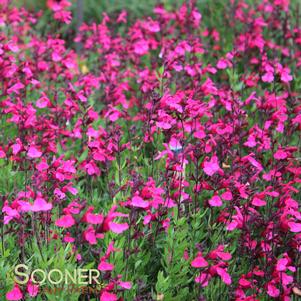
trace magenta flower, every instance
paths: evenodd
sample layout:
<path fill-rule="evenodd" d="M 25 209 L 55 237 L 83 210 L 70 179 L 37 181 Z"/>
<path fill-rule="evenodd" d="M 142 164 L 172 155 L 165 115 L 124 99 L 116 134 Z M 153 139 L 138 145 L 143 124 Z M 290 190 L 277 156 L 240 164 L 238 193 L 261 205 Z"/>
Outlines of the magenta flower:
<path fill-rule="evenodd" d="M 50 203 L 48 203 L 45 201 L 46 200 L 40 197 L 37 197 L 34 202 L 31 208 L 32 211 L 35 212 L 44 211 L 48 211 L 52 209 L 52 204 Z"/>
<path fill-rule="evenodd" d="M 64 215 L 55 222 L 56 226 L 65 228 L 69 228 L 73 226 L 75 223 L 75 221 L 73 217 L 71 216 L 73 215 L 68 214 L 66 215 Z"/>
<path fill-rule="evenodd" d="M 213 156 L 210 160 L 206 160 L 204 163 L 204 165 L 203 169 L 205 173 L 209 176 L 212 176 L 219 171 L 220 171 L 220 166 L 219 168 L 218 160 L 217 156 Z"/>
<path fill-rule="evenodd" d="M 209 206 L 215 207 L 219 207 L 223 205 L 221 198 L 217 195 L 214 196 L 207 202 L 211 205 Z"/>
<path fill-rule="evenodd" d="M 42 152 L 38 150 L 35 146 L 30 146 L 27 153 L 28 157 L 33 158 L 38 158 L 42 156 Z"/>
<path fill-rule="evenodd" d="M 138 196 L 134 196 L 131 201 L 131 205 L 134 207 L 143 208 L 147 208 L 149 206 L 149 202 L 145 201 L 140 197 Z"/>
<path fill-rule="evenodd" d="M 39 286 L 32 283 L 30 279 L 29 282 L 27 284 L 27 291 L 30 296 L 33 297 L 37 296 L 39 291 Z"/>
<path fill-rule="evenodd" d="M 20 300 L 24 297 L 23 296 L 22 292 L 17 284 L 15 284 L 13 289 L 7 293 L 6 294 L 6 299 L 12 301 Z"/>
<path fill-rule="evenodd" d="M 191 262 L 191 266 L 197 268 L 201 268 L 206 267 L 208 266 L 208 262 L 203 258 L 201 253 L 199 253 L 197 257 Z"/>
<path fill-rule="evenodd" d="M 117 301 L 118 299 L 116 295 L 112 293 L 110 293 L 106 291 L 105 291 L 101 294 L 100 299 L 100 301 Z"/>

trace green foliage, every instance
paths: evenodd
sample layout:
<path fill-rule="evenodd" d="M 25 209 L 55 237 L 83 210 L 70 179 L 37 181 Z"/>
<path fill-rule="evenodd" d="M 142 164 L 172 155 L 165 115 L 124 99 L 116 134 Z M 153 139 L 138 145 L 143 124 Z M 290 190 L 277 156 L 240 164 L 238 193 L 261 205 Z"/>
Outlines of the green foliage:
<path fill-rule="evenodd" d="M 162 269 L 158 273 L 157 282 L 155 287 L 157 295 L 163 295 L 165 301 L 178 300 L 192 300 L 192 296 L 190 294 L 190 288 L 193 284 L 193 278 L 190 271 L 190 261 L 184 258 L 184 253 L 188 251 L 190 245 L 189 236 L 189 227 L 186 218 L 183 218 L 176 220 L 167 231 L 167 235 L 165 238 L 166 242 L 163 249 L 162 260 L 161 258 L 163 271 Z"/>

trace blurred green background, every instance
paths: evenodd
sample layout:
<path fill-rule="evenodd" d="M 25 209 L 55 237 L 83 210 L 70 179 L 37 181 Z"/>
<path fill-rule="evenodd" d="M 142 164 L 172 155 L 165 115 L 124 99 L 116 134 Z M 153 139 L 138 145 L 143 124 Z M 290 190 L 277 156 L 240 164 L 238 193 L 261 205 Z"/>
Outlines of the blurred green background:
<path fill-rule="evenodd" d="M 161 3 L 168 6 L 173 7 L 177 7 L 181 5 L 185 0 L 165 0 L 161 1 L 155 0 L 92 0 L 82 0 L 83 4 L 83 9 L 84 19 L 87 23 L 92 20 L 98 21 L 101 19 L 103 11 L 109 14 L 119 13 L 121 10 L 126 9 L 130 16 L 138 17 L 147 14 L 151 14 L 153 9 L 155 5 Z M 18 6 L 25 6 L 31 10 L 45 9 L 47 0 L 13 0 L 14 4 Z M 78 2 L 77 0 L 69 0 L 73 5 L 72 9 L 76 14 L 76 6 Z"/>
<path fill-rule="evenodd" d="M 76 16 L 76 7 L 79 2 L 83 1 L 83 11 L 84 21 L 88 23 L 92 21 L 98 21 L 102 19 L 102 13 L 105 12 L 111 15 L 111 16 L 120 13 L 123 9 L 127 10 L 129 17 L 139 17 L 153 14 L 153 9 L 156 5 L 163 4 L 167 10 L 176 9 L 181 6 L 185 2 L 191 2 L 188 0 L 121 0 L 68 0 L 73 4 L 72 9 L 75 18 Z M 17 7 L 25 6 L 27 9 L 37 11 L 41 9 L 45 11 L 47 0 L 14 0 L 12 1 Z M 211 7 L 215 9 L 228 6 L 227 0 L 195 0 L 195 2 L 200 9 L 206 7 L 210 9 Z M 216 15 L 220 12 L 215 10 Z M 252 3 L 257 0 L 251 0 Z"/>
<path fill-rule="evenodd" d="M 185 2 L 189 3 L 191 0 L 69 0 L 72 4 L 71 11 L 72 9 L 73 18 L 72 23 L 68 25 L 58 25 L 54 19 L 50 10 L 47 10 L 47 0 L 12 0 L 12 4 L 18 7 L 25 7 L 30 11 L 35 11 L 44 10 L 43 17 L 39 19 L 38 25 L 35 27 L 41 35 L 46 35 L 51 32 L 56 32 L 62 35 L 69 45 L 73 44 L 73 39 L 76 33 L 76 29 L 82 21 L 88 24 L 95 22 L 99 23 L 103 17 L 103 13 L 105 12 L 110 16 L 112 21 L 117 17 L 122 10 L 126 10 L 128 15 L 127 22 L 132 24 L 136 19 L 154 15 L 153 10 L 156 5 L 162 4 L 168 10 L 176 10 Z M 228 0 L 194 0 L 194 1 L 202 14 L 203 20 L 208 28 L 219 27 L 220 32 L 227 29 L 227 20 L 223 17 L 226 15 L 224 10 L 230 10 Z M 78 4 L 82 2 L 79 6 L 83 8 L 78 9 Z M 257 0 L 247 0 L 252 2 Z M 112 22 L 109 26 L 114 26 Z M 119 27 L 124 25 L 118 24 Z M 222 20 L 223 24 L 220 24 Z"/>
<path fill-rule="evenodd" d="M 72 9 L 75 23 L 76 19 L 76 7 L 79 2 L 83 2 L 83 20 L 88 23 L 95 21 L 100 21 L 102 18 L 102 13 L 105 12 L 112 16 L 116 15 L 124 9 L 127 10 L 129 17 L 137 18 L 143 16 L 152 15 L 154 7 L 159 4 L 163 4 L 168 10 L 172 9 L 176 9 L 181 6 L 183 2 L 191 2 L 188 0 L 68 0 L 73 4 Z M 223 12 L 223 9 L 229 9 L 229 0 L 193 0 L 201 11 L 203 18 L 209 18 L 217 20 Z M 47 0 L 12 0 L 13 4 L 19 7 L 24 6 L 30 10 L 37 11 L 41 9 L 45 11 L 46 7 Z M 301 4 L 301 0 L 290 0 L 291 8 L 290 13 L 295 14 L 300 8 Z M 251 5 L 251 6 L 262 2 L 262 0 L 245 0 L 245 2 Z M 235 0 L 234 4 L 240 2 Z"/>
<path fill-rule="evenodd" d="M 229 51 L 232 47 L 232 42 L 235 35 L 230 25 L 233 17 L 233 7 L 230 3 L 237 5 L 241 0 L 229 1 L 231 0 L 69 0 L 72 4 L 71 8 L 73 17 L 72 23 L 68 25 L 59 24 L 53 19 L 53 15 L 51 11 L 47 9 L 47 0 L 12 0 L 13 5 L 20 7 L 24 6 L 30 11 L 35 11 L 44 10 L 43 17 L 39 18 L 39 22 L 35 28 L 42 36 L 46 36 L 50 33 L 56 32 L 62 36 L 70 47 L 76 46 L 73 41 L 79 26 L 83 22 L 90 24 L 94 22 L 98 23 L 102 20 L 104 11 L 108 14 L 112 20 L 116 19 L 122 10 L 126 10 L 128 15 L 128 23 L 133 24 L 136 19 L 154 15 L 153 10 L 156 5 L 162 4 L 168 10 L 177 10 L 184 2 L 189 3 L 193 1 L 202 14 L 202 22 L 206 28 L 211 29 L 216 28 L 220 34 L 224 51 Z M 301 0 L 290 0 L 290 9 L 288 15 L 291 15 L 292 26 L 298 25 L 300 21 L 301 4 Z M 249 4 L 251 9 L 257 4 L 262 3 L 262 0 L 244 0 L 244 2 Z M 125 26 L 122 24 L 116 24 L 116 28 Z M 110 22 L 110 28 L 114 27 L 114 22 Z M 283 11 L 283 20 L 286 18 Z"/>

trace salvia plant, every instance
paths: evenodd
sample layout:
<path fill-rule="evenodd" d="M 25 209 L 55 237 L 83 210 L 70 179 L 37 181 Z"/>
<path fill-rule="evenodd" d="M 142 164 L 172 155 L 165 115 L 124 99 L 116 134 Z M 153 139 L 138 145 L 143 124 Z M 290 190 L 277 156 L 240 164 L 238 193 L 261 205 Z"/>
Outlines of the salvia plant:
<path fill-rule="evenodd" d="M 107 14 L 98 9 L 96 0 L 93 13 L 98 16 L 76 25 L 75 1 L 61 0 L 48 0 L 40 11 L 19 2 L 0 0 L 0 189 L 1 211 L 0 248 L 0 300 L 201 301 L 218 301 L 299 300 L 301 296 L 301 214 L 300 210 L 301 168 L 301 9 L 299 0 L 258 0 L 167 1 L 155 4 L 150 12 L 140 16 L 134 15 L 122 7 Z M 48 273 L 53 269 L 71 271 L 81 269 L 98 271 L 99 277 L 86 285 L 86 290 L 73 290 L 53 272 L 53 282 L 15 276 L 15 268 L 19 265 L 26 266 L 29 274 L 36 268 Z"/>

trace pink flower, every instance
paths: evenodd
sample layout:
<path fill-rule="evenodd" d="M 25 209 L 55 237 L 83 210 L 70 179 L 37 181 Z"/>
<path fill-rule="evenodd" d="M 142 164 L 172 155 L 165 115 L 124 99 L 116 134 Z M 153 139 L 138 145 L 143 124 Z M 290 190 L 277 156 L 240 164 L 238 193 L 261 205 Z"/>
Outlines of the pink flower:
<path fill-rule="evenodd" d="M 4 224 L 8 224 L 13 218 L 19 219 L 20 217 L 20 216 L 19 212 L 15 209 L 13 209 L 9 206 L 4 206 L 2 210 L 2 212 L 6 214 L 4 217 Z"/>
<path fill-rule="evenodd" d="M 146 55 L 144 54 L 148 53 L 149 49 L 148 42 L 146 40 L 142 39 L 139 40 L 134 43 L 134 52 L 139 55 Z"/>
<path fill-rule="evenodd" d="M 131 289 L 132 285 L 131 282 L 127 282 L 119 281 L 118 285 L 125 289 Z"/>
<path fill-rule="evenodd" d="M 59 199 L 64 199 L 66 196 L 67 195 L 60 190 L 61 189 L 55 188 L 54 193 Z"/>
<path fill-rule="evenodd" d="M 75 221 L 71 214 L 70 216 L 69 214 L 67 215 L 63 215 L 60 219 L 56 220 L 55 224 L 57 225 L 55 226 L 66 228 L 72 227 L 75 223 Z"/>
<path fill-rule="evenodd" d="M 223 205 L 221 198 L 217 195 L 214 196 L 209 200 L 209 204 L 213 207 L 219 207 Z"/>
<path fill-rule="evenodd" d="M 143 208 L 147 208 L 149 206 L 149 202 L 145 201 L 140 197 L 139 196 L 135 196 L 132 198 L 131 205 L 134 207 Z"/>
<path fill-rule="evenodd" d="M 210 279 L 212 278 L 210 274 L 208 273 L 209 274 L 205 273 L 201 273 L 198 277 L 195 278 L 195 282 L 198 283 L 200 283 L 201 286 L 204 287 L 208 286 L 209 282 Z"/>
<path fill-rule="evenodd" d="M 71 6 L 71 3 L 69 1 L 65 0 L 47 0 L 47 4 L 48 8 L 49 8 L 54 11 L 59 11 Z"/>
<path fill-rule="evenodd" d="M 41 98 L 37 100 L 36 105 L 37 107 L 42 109 L 43 108 L 47 107 L 50 103 L 49 99 L 45 96 L 41 97 Z"/>
<path fill-rule="evenodd" d="M 37 296 L 39 290 L 39 286 L 34 284 L 32 284 L 31 280 L 30 280 L 27 285 L 27 291 L 30 296 L 33 297 Z"/>
<path fill-rule="evenodd" d="M 210 161 L 205 161 L 204 163 L 204 167 L 203 169 L 205 173 L 209 176 L 211 176 L 213 175 L 220 170 L 219 163 L 218 165 L 218 160 L 217 156 L 213 156 Z"/>
<path fill-rule="evenodd" d="M 46 160 L 43 158 L 41 159 L 43 160 L 36 165 L 36 169 L 39 171 L 43 171 L 48 169 L 49 167 L 49 165 L 48 165 Z"/>
<path fill-rule="evenodd" d="M 238 207 L 236 206 L 234 206 L 236 213 L 237 214 L 233 215 L 232 220 L 229 224 L 228 222 L 226 229 L 230 231 L 232 231 L 237 228 L 240 228 L 243 224 L 244 217 L 243 217 L 242 213 Z"/>
<path fill-rule="evenodd" d="M 20 300 L 23 298 L 23 295 L 18 285 L 16 284 L 15 284 L 13 289 L 6 294 L 6 299 L 11 301 Z"/>
<path fill-rule="evenodd" d="M 229 66 L 228 65 L 226 60 L 222 58 L 222 59 L 219 60 L 216 67 L 219 69 L 225 69 Z"/>
<path fill-rule="evenodd" d="M 286 159 L 288 155 L 287 154 L 286 152 L 280 149 L 276 151 L 274 155 L 274 158 L 277 160 L 281 160 Z"/>
<path fill-rule="evenodd" d="M 15 53 L 19 51 L 20 50 L 18 46 L 18 45 L 11 41 L 6 45 L 9 50 Z"/>
<path fill-rule="evenodd" d="M 244 145 L 249 147 L 252 148 L 256 146 L 257 145 L 256 141 L 256 137 L 255 135 L 251 135 L 247 138 L 249 139 L 244 143 Z"/>
<path fill-rule="evenodd" d="M 240 277 L 239 284 L 240 286 L 244 287 L 249 288 L 251 284 L 252 283 L 243 277 L 241 279 Z"/>
<path fill-rule="evenodd" d="M 156 122 L 157 127 L 160 128 L 164 129 L 166 130 L 171 128 L 173 126 L 168 122 L 161 121 L 159 122 L 160 121 Z"/>
<path fill-rule="evenodd" d="M 96 225 L 98 224 L 102 224 L 102 223 L 104 219 L 103 215 L 101 214 L 97 214 L 89 213 L 90 212 L 86 213 L 86 222 L 92 224 Z"/>
<path fill-rule="evenodd" d="M 70 186 L 66 186 L 63 188 L 65 188 L 73 195 L 77 195 L 78 191 L 75 187 Z"/>
<path fill-rule="evenodd" d="M 33 206 L 31 208 L 32 211 L 35 212 L 44 211 L 48 211 L 52 209 L 52 204 L 50 203 L 48 203 L 45 201 L 46 200 L 40 197 L 37 197 L 35 201 L 34 202 Z"/>
<path fill-rule="evenodd" d="M 99 270 L 102 271 L 112 271 L 114 269 L 114 265 L 102 260 L 99 264 L 98 267 Z"/>
<path fill-rule="evenodd" d="M 107 292 L 108 291 L 105 291 L 101 294 L 100 301 L 117 301 L 118 298 L 117 297 L 115 294 Z"/>
<path fill-rule="evenodd" d="M 201 20 L 202 18 L 202 16 L 200 12 L 196 10 L 193 10 L 192 13 L 193 21 L 195 29 L 196 28 L 198 28 Z"/>
<path fill-rule="evenodd" d="M 117 217 L 128 217 L 128 215 L 123 213 L 117 212 L 116 211 L 117 207 L 115 204 L 110 210 L 108 214 L 105 218 L 102 226 L 103 232 L 111 231 L 118 234 L 128 229 L 128 225 L 127 223 L 119 224 L 113 222 L 113 220 Z"/>
<path fill-rule="evenodd" d="M 121 223 L 121 224 L 113 222 L 109 222 L 109 227 L 111 231 L 117 234 L 119 234 L 125 231 L 129 228 L 129 225 L 126 223 Z"/>
<path fill-rule="evenodd" d="M 281 271 L 285 271 L 288 263 L 288 259 L 286 258 L 282 258 L 277 261 L 276 270 L 280 272 Z"/>
<path fill-rule="evenodd" d="M 269 83 L 273 82 L 274 78 L 274 77 L 273 73 L 267 72 L 269 73 L 265 73 L 262 77 L 262 81 L 264 82 L 268 82 Z"/>
<path fill-rule="evenodd" d="M 85 165 L 85 168 L 89 176 L 90 175 L 100 175 L 100 171 L 99 169 L 93 161 L 91 161 Z"/>
<path fill-rule="evenodd" d="M 241 159 L 244 161 L 249 161 L 250 163 L 251 164 L 259 170 L 257 171 L 262 171 L 263 169 L 263 167 L 260 162 L 259 162 L 255 159 L 253 157 L 254 154 L 253 153 L 251 154 L 246 156 Z"/>
<path fill-rule="evenodd" d="M 160 30 L 160 24 L 156 21 L 152 21 L 154 20 L 150 19 L 146 22 L 145 22 L 142 24 L 143 28 L 144 28 L 149 31 L 153 33 L 159 32 Z"/>
<path fill-rule="evenodd" d="M 122 10 L 117 19 L 117 23 L 126 23 L 127 19 L 127 12 L 126 10 Z"/>
<path fill-rule="evenodd" d="M 0 149 L 0 158 L 5 158 L 6 156 L 5 152 L 1 149 L 1 146 Z"/>
<path fill-rule="evenodd" d="M 52 54 L 52 59 L 54 62 L 58 62 L 61 61 L 62 58 L 58 52 L 54 51 Z"/>
<path fill-rule="evenodd" d="M 259 207 L 264 206 L 266 205 L 266 201 L 263 200 L 257 197 L 254 197 L 252 201 L 252 205 Z"/>
<path fill-rule="evenodd" d="M 19 90 L 23 89 L 25 86 L 21 83 L 16 83 L 16 84 L 10 87 L 7 91 L 8 94 L 10 94 L 14 93 L 19 94 Z"/>
<path fill-rule="evenodd" d="M 97 241 L 95 231 L 93 227 L 91 226 L 86 230 L 85 230 L 83 234 L 85 239 L 89 242 L 89 244 L 93 245 L 97 244 Z"/>
<path fill-rule="evenodd" d="M 274 298 L 278 297 L 280 294 L 280 290 L 276 288 L 277 287 L 272 284 L 270 282 L 268 285 L 268 289 L 267 291 L 268 295 Z"/>
<path fill-rule="evenodd" d="M 72 5 L 71 4 L 69 1 L 63 0 L 57 1 L 59 0 L 49 0 L 47 1 L 47 5 L 54 13 L 54 19 L 58 20 L 67 24 L 69 24 L 70 23 L 72 19 L 71 12 L 65 9 Z"/>
<path fill-rule="evenodd" d="M 293 78 L 290 74 L 290 69 L 286 67 L 282 68 L 278 68 L 280 69 L 280 77 L 282 82 L 287 83 L 293 80 Z"/>
<path fill-rule="evenodd" d="M 225 284 L 230 285 L 232 282 L 230 275 L 227 273 L 225 269 L 218 267 L 216 269 L 216 273 L 220 276 L 222 280 Z"/>
<path fill-rule="evenodd" d="M 282 82 L 287 83 L 293 80 L 293 78 L 290 74 L 286 73 L 282 73 L 281 76 L 281 80 Z"/>
<path fill-rule="evenodd" d="M 72 236 L 71 237 L 69 232 L 68 232 L 67 232 L 63 239 L 65 243 L 66 242 L 71 243 L 75 241 L 75 240 Z"/>
<path fill-rule="evenodd" d="M 38 158 L 42 156 L 42 152 L 41 152 L 34 146 L 30 146 L 30 148 L 29 148 L 27 153 L 28 157 L 33 158 Z"/>
<path fill-rule="evenodd" d="M 200 252 L 197 257 L 191 262 L 191 266 L 195 268 L 202 268 L 208 266 L 208 263 L 202 256 Z"/>
<path fill-rule="evenodd" d="M 22 143 L 18 140 L 20 139 L 17 139 L 17 143 L 16 143 L 11 146 L 13 153 L 13 155 L 15 155 L 19 153 L 19 152 L 22 148 Z"/>
<path fill-rule="evenodd" d="M 226 252 L 224 252 L 224 247 L 223 245 L 219 245 L 216 249 L 212 251 L 208 254 L 208 258 L 213 259 L 215 259 L 219 258 L 226 261 L 230 260 L 232 257 L 230 253 Z"/>
<path fill-rule="evenodd" d="M 232 191 L 228 191 L 224 192 L 221 196 L 224 200 L 228 201 L 232 200 L 233 196 L 231 192 Z"/>
<path fill-rule="evenodd" d="M 296 233 L 301 232 L 301 223 L 289 222 L 288 221 L 288 225 L 290 229 L 290 231 Z"/>

